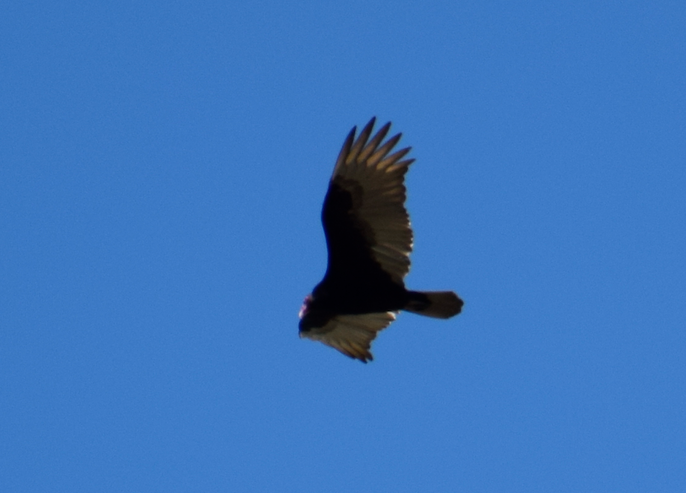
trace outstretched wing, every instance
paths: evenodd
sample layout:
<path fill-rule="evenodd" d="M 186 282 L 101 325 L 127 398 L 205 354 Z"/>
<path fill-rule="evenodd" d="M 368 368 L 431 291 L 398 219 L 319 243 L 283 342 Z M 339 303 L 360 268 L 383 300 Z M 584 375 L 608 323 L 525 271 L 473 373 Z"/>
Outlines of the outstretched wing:
<path fill-rule="evenodd" d="M 370 139 L 375 121 L 373 117 L 355 140 L 356 126 L 349 134 L 338 157 L 322 211 L 322 217 L 329 253 L 329 274 L 342 273 L 353 276 L 358 270 L 362 273 L 368 270 L 370 262 L 376 261 L 394 282 L 401 284 L 410 267 L 409 255 L 412 249 L 413 237 L 408 214 L 405 208 L 406 190 L 403 179 L 413 159 L 402 160 L 410 151 L 409 147 L 390 154 L 401 137 L 400 133 L 381 144 L 390 128 L 390 122 L 385 125 Z"/>
<path fill-rule="evenodd" d="M 387 327 L 396 317 L 395 311 L 357 315 L 338 315 L 329 320 L 323 327 L 314 328 L 305 332 L 300 332 L 300 336 L 321 342 L 352 358 L 365 362 L 373 359 L 370 349 L 371 343 L 379 331 Z"/>

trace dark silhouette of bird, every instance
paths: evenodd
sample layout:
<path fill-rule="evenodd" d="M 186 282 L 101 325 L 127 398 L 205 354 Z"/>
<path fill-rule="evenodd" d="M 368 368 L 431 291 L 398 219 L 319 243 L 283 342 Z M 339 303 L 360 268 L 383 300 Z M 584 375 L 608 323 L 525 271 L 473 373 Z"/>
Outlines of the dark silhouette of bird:
<path fill-rule="evenodd" d="M 406 192 L 404 177 L 414 159 L 404 159 L 410 151 L 409 147 L 391 153 L 402 136 L 398 134 L 383 142 L 391 126 L 389 121 L 370 140 L 375 122 L 373 117 L 355 140 L 356 126 L 348 135 L 336 162 L 323 205 L 322 218 L 328 250 L 328 265 L 324 278 L 306 298 L 300 311 L 299 336 L 319 341 L 352 358 L 365 362 L 373 359 L 370 349 L 372 340 L 395 319 L 398 312 L 404 310 L 430 317 L 447 319 L 460 313 L 464 302 L 452 291 L 423 292 L 407 290 L 403 280 L 410 267 L 409 255 L 413 244 L 413 235 L 408 214 L 405 208 Z"/>

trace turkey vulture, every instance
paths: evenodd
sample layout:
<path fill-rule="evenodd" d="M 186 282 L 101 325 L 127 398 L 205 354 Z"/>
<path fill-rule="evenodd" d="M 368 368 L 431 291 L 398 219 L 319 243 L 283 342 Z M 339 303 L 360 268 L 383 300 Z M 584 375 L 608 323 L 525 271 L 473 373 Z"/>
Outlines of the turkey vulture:
<path fill-rule="evenodd" d="M 413 236 L 408 214 L 404 205 L 406 194 L 404 176 L 415 159 L 403 159 L 410 151 L 409 147 L 390 154 L 402 135 L 398 134 L 382 143 L 391 126 L 390 122 L 385 125 L 370 139 L 375 122 L 373 117 L 355 140 L 356 126 L 352 129 L 345 141 L 336 163 L 323 206 L 322 219 L 328 250 L 328 267 L 323 279 L 306 298 L 300 311 L 299 336 L 319 341 L 336 349 L 349 357 L 365 362 L 373 359 L 369 346 L 379 331 L 387 327 L 396 317 L 397 311 L 404 310 L 431 317 L 447 319 L 460 313 L 464 302 L 452 291 L 428 292 L 410 291 L 405 288 L 403 279 L 409 270 Z"/>

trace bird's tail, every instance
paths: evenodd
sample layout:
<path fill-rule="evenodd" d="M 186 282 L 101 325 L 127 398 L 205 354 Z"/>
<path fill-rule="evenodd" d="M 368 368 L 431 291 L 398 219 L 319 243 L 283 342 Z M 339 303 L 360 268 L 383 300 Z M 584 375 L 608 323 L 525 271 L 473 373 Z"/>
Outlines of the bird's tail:
<path fill-rule="evenodd" d="M 437 318 L 446 319 L 454 316 L 460 313 L 464 303 L 453 291 L 441 291 L 427 292 L 409 291 L 410 300 L 405 309 L 406 310 L 421 315 Z"/>

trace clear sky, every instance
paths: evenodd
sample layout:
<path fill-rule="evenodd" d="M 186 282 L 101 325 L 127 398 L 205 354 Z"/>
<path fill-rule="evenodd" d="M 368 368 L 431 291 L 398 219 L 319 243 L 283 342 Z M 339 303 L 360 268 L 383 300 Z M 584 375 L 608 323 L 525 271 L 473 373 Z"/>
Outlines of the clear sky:
<path fill-rule="evenodd" d="M 0 491 L 321 492 L 389 491 L 398 492 L 678 492 L 686 485 L 686 8 L 684 1 L 590 2 L 579 1 L 313 2 L 181 2 L 4 2 L 0 19 Z M 303 298 L 323 276 L 327 255 L 319 213 L 335 159 L 347 132 L 375 115 L 401 133 L 416 160 L 407 176 L 408 206 L 416 235 L 408 286 L 416 289 L 454 289 L 465 301 L 464 313 L 446 322 L 405 313 L 373 343 L 374 361 L 366 365 L 297 335 L 297 314 Z"/>

